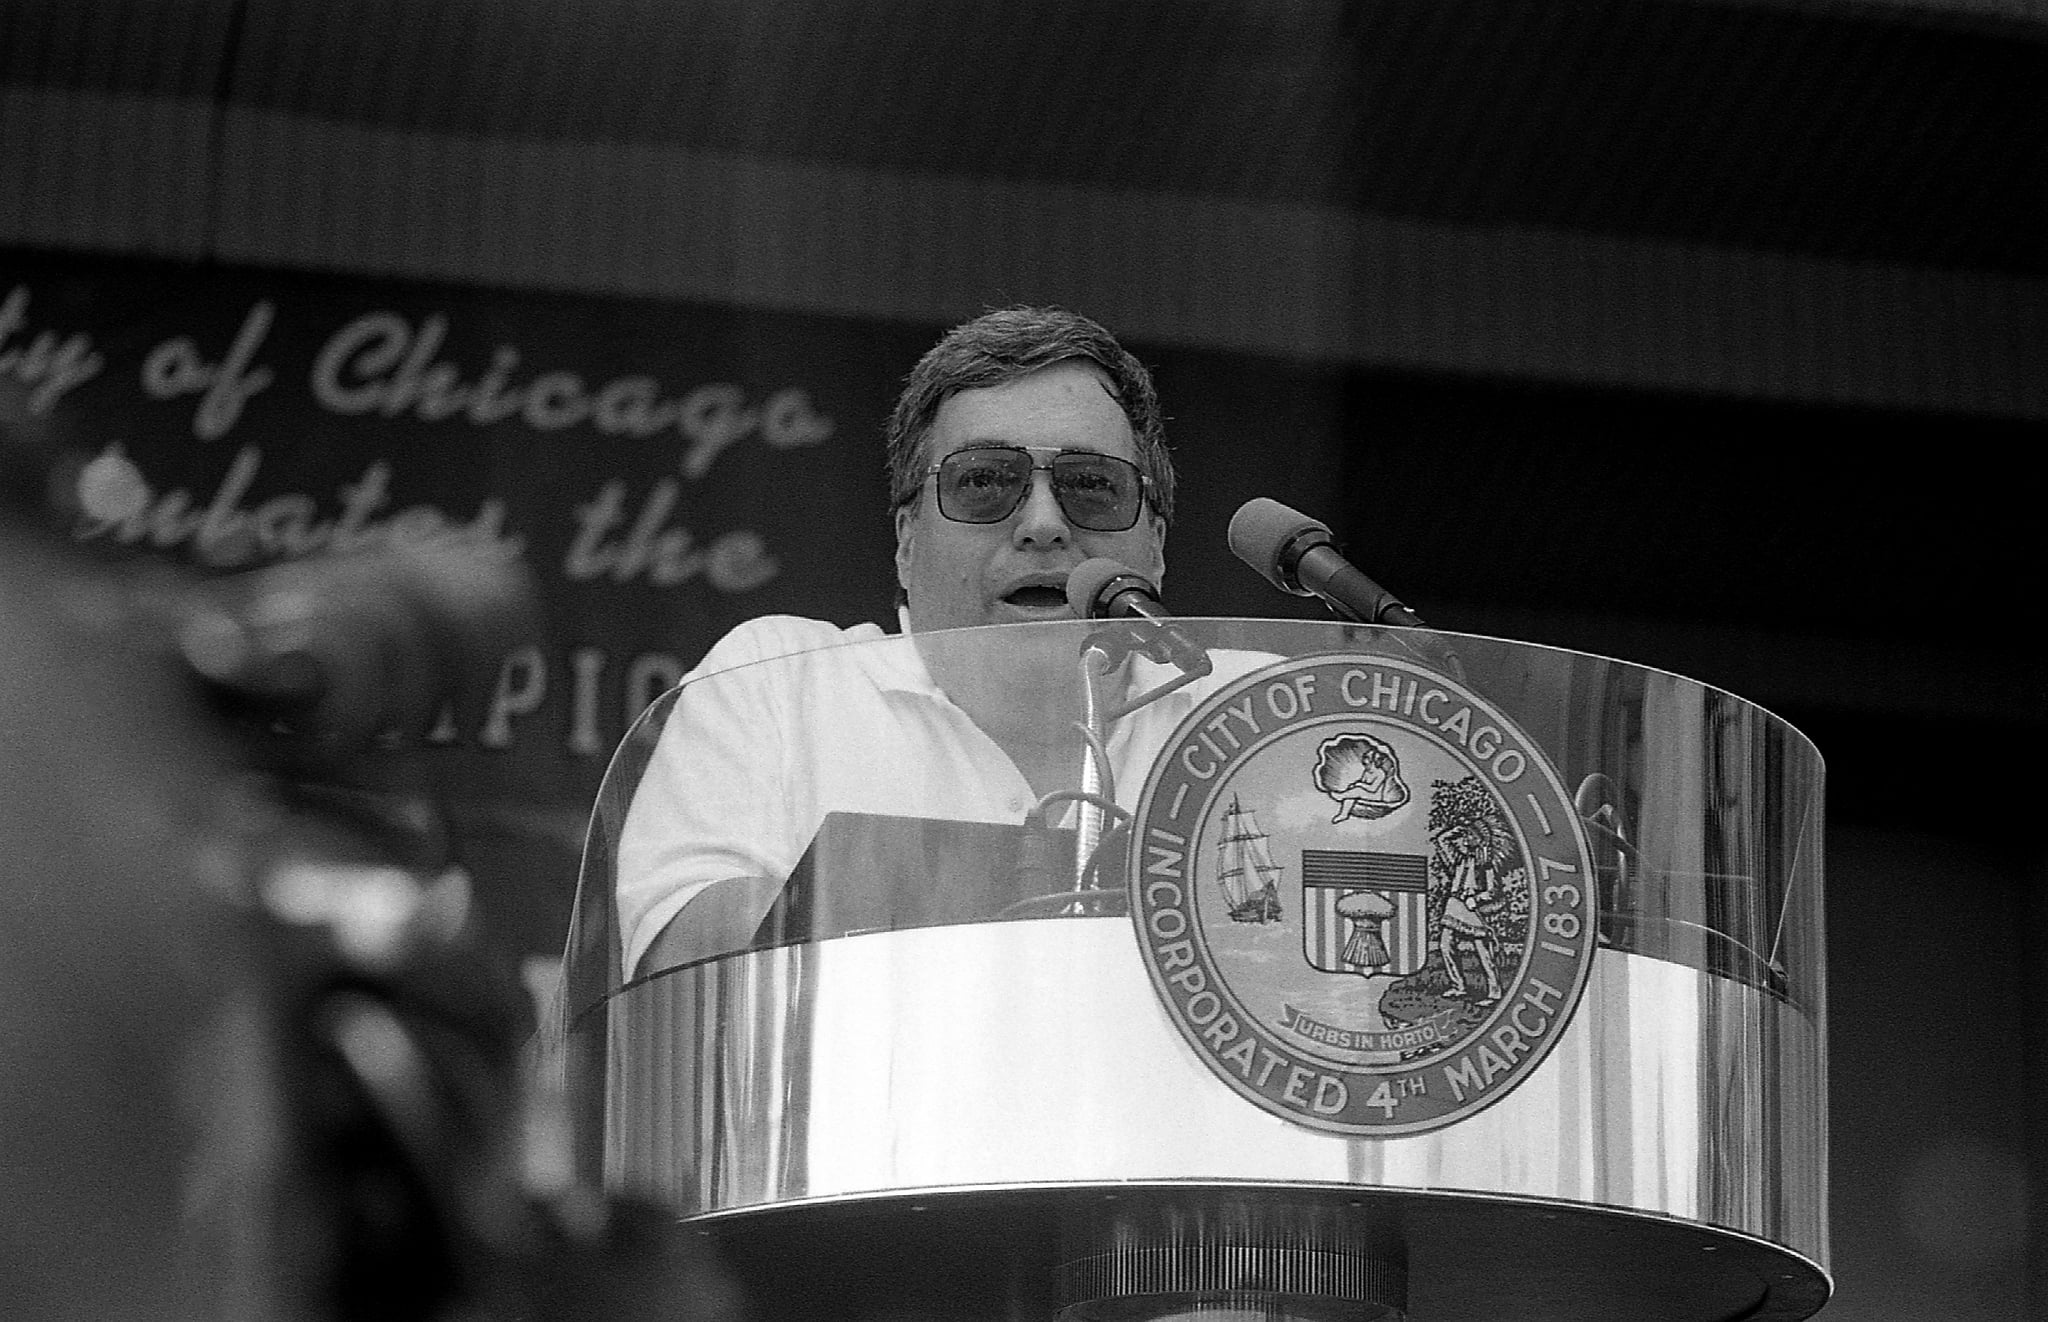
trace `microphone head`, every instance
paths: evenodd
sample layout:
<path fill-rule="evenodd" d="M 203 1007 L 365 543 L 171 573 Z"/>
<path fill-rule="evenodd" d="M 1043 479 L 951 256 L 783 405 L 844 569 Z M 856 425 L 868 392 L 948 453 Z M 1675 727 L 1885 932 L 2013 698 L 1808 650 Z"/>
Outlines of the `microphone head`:
<path fill-rule="evenodd" d="M 1125 586 L 1134 587 L 1155 598 L 1157 594 L 1156 586 L 1128 566 L 1109 558 L 1097 557 L 1085 561 L 1070 572 L 1066 586 L 1067 601 L 1078 619 L 1103 618 L 1107 613 L 1108 597 L 1115 595 L 1108 590 L 1120 580 L 1128 580 Z"/>
<path fill-rule="evenodd" d="M 1279 590 L 1304 597 L 1314 595 L 1300 584 L 1294 572 L 1302 553 L 1313 546 L 1331 544 L 1334 539 L 1328 526 L 1270 498 L 1260 497 L 1245 502 L 1235 513 L 1228 527 L 1227 538 L 1231 551 Z"/>

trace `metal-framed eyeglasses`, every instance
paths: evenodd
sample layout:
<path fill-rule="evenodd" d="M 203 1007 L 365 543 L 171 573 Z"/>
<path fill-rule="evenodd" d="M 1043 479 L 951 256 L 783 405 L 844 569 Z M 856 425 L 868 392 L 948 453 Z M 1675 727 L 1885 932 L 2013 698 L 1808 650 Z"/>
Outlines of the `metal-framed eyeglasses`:
<path fill-rule="evenodd" d="M 1078 529 L 1117 533 L 1135 527 L 1151 485 L 1138 465 L 1117 456 L 1085 450 L 989 445 L 957 449 L 926 468 L 925 475 L 935 476 L 938 511 L 948 520 L 972 524 L 994 524 L 1009 518 L 1026 500 L 1035 471 L 1048 471 L 1054 497 L 1067 520 Z"/>

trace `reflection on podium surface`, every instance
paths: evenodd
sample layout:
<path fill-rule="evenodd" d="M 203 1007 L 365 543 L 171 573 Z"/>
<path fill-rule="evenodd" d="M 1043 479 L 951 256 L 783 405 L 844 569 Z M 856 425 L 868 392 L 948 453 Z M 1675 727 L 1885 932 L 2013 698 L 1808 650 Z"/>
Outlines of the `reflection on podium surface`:
<path fill-rule="evenodd" d="M 618 755 L 594 821 L 570 947 L 570 1045 L 581 1162 L 611 1187 L 660 1198 L 718 1241 L 773 1315 L 796 1316 L 827 1294 L 850 1316 L 1070 1317 L 1363 1316 L 1804 1317 L 1826 1300 L 1826 1161 L 1819 757 L 1798 731 L 1732 694 L 1618 661 L 1497 640 L 1299 622 L 1181 621 L 1203 648 L 1257 659 L 1188 688 L 1141 733 L 1075 732 L 1076 790 L 991 822 L 821 804 L 801 855 L 732 938 L 682 964 L 655 958 L 629 973 L 616 902 L 618 833 L 663 739 L 674 756 L 692 702 L 850 659 L 805 653 L 694 680 L 657 701 Z M 918 636 L 951 667 L 996 663 L 1020 630 L 1068 634 L 1085 684 L 1086 625 L 1053 624 Z M 1272 900 L 1240 904 L 1224 874 L 1248 867 Z M 916 769 L 874 765 L 878 786 Z"/>
<path fill-rule="evenodd" d="M 1074 869 L 1075 830 L 832 811 L 749 941 L 724 954 L 875 932 L 1040 917 L 1128 912 L 1124 884 L 1126 835 L 1104 840 L 1102 876 L 1082 892 L 1055 884 Z M 1582 814 L 1596 845 L 1596 872 L 1600 887 L 1600 945 L 1650 956 L 1742 982 L 1781 997 L 1789 991 L 1788 972 L 1772 951 L 1779 936 L 1783 900 L 1770 906 L 1759 878 L 1748 874 L 1677 873 L 1653 866 L 1628 839 L 1610 802 L 1594 797 L 1609 779 L 1599 774 L 1582 782 L 1578 800 L 1600 805 Z"/>
<path fill-rule="evenodd" d="M 1097 882 L 1082 891 L 1061 887 L 1060 879 L 1073 874 L 1077 837 L 1074 829 L 830 812 L 754 936 L 753 949 L 870 933 L 1051 916 L 1082 905 L 1122 907 L 1121 836 L 1103 841 L 1105 856 L 1115 862 Z M 864 877 L 863 885 L 834 884 L 834 878 Z"/>

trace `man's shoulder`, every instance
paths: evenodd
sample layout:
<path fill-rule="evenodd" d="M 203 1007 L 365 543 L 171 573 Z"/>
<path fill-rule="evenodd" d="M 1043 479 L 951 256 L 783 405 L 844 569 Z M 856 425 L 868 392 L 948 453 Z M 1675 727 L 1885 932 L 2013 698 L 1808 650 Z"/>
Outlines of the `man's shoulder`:
<path fill-rule="evenodd" d="M 876 624 L 865 623 L 845 628 L 827 621 L 782 614 L 756 617 L 740 623 L 724 635 L 708 650 L 690 674 L 693 679 L 761 661 L 818 650 L 845 643 L 868 641 L 886 636 Z"/>

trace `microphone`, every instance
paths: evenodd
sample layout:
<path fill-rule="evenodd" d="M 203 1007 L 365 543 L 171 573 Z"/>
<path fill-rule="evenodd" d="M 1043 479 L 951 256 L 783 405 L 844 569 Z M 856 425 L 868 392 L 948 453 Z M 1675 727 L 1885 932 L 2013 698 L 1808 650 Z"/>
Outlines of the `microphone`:
<path fill-rule="evenodd" d="M 1152 659 L 1174 665 L 1192 676 L 1208 675 L 1213 667 L 1207 652 L 1175 624 L 1160 602 L 1156 585 L 1129 567 L 1111 559 L 1098 557 L 1086 561 L 1071 571 L 1065 588 L 1070 608 L 1082 619 L 1138 619 L 1149 626 L 1139 631 L 1138 644 Z"/>
<path fill-rule="evenodd" d="M 1258 497 L 1244 503 L 1234 515 L 1227 531 L 1231 551 L 1278 589 L 1296 596 L 1319 596 L 1334 612 L 1360 623 L 1424 627 L 1420 617 L 1350 563 L 1336 548 L 1328 526 L 1270 498 Z"/>

